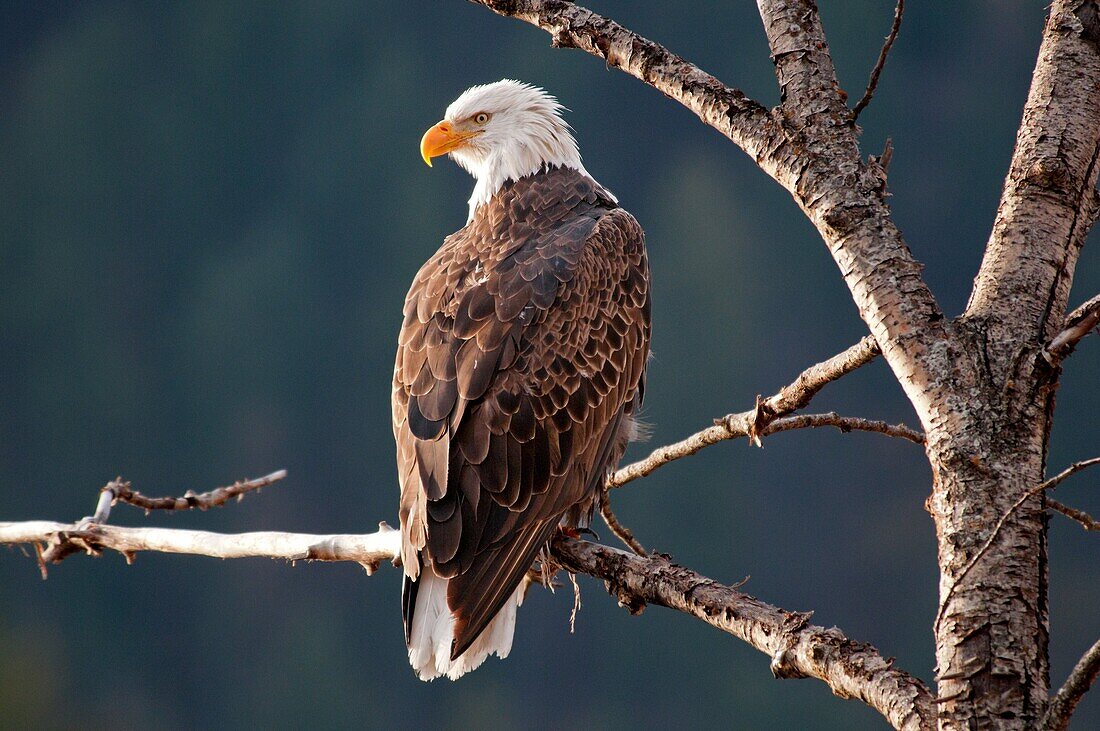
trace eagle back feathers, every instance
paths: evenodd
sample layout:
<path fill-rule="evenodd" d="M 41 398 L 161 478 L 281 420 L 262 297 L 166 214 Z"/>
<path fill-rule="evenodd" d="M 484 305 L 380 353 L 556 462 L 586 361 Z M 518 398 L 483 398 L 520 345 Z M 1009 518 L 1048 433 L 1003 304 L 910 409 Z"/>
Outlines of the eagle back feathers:
<path fill-rule="evenodd" d="M 562 520 L 574 525 L 588 521 L 607 471 L 622 457 L 624 426 L 640 403 L 650 332 L 649 275 L 642 231 L 636 222 L 589 176 L 568 168 L 552 168 L 505 185 L 464 228 L 450 236 L 416 276 L 406 300 L 394 376 L 393 415 L 401 488 L 400 515 L 406 580 L 404 610 L 408 640 L 418 575 L 425 563 L 447 583 L 447 602 L 456 619 L 452 660 L 471 644 L 504 604 Z"/>

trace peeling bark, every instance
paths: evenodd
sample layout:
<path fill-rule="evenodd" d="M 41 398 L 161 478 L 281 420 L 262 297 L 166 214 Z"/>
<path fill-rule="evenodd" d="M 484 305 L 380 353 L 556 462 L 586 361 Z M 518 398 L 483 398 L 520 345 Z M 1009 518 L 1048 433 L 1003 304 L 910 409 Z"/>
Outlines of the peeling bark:
<path fill-rule="evenodd" d="M 871 645 L 850 640 L 838 629 L 809 624 L 811 613 L 787 612 L 671 562 L 670 557 L 654 554 L 644 558 L 592 543 L 562 538 L 554 542 L 554 554 L 567 570 L 588 574 L 604 580 L 608 589 L 631 614 L 641 613 L 646 604 L 656 604 L 688 613 L 715 627 L 736 636 L 772 658 L 772 673 L 781 678 L 815 677 L 827 683 L 835 695 L 842 698 L 857 698 L 878 711 L 897 729 L 931 729 L 935 715 L 931 694 L 921 681 L 897 669 Z"/>
<path fill-rule="evenodd" d="M 757 0 L 781 92 L 781 105 L 770 111 L 655 43 L 574 4 L 552 0 L 475 0 L 499 13 L 519 18 L 551 32 L 556 46 L 580 48 L 637 77 L 687 107 L 754 158 L 761 169 L 788 190 L 828 245 L 863 319 L 921 420 L 935 484 L 927 506 L 935 522 L 939 547 L 941 611 L 935 629 L 939 690 L 936 718 L 941 728 L 1030 728 L 1040 722 L 1048 703 L 1047 547 L 1041 494 L 1012 506 L 1042 481 L 1060 360 L 1095 326 L 1095 307 L 1063 325 L 1067 299 L 1080 249 L 1100 210 L 1096 182 L 1100 159 L 1100 4 L 1095 0 L 1055 0 L 1050 12 L 998 214 L 966 312 L 956 320 L 945 320 L 892 218 L 886 200 L 886 170 L 877 159 L 862 160 L 855 125 L 838 84 L 825 34 L 813 0 Z M 987 541 L 989 560 L 968 564 Z"/>
<path fill-rule="evenodd" d="M 1061 326 L 1076 262 L 1089 228 L 1100 150 L 1100 53 L 1080 15 L 1096 3 L 1055 2 L 1050 13 L 997 217 L 962 325 L 981 366 L 958 384 L 959 392 L 972 395 L 960 418 L 945 428 L 935 425 L 928 430 L 929 454 L 936 480 L 929 506 L 938 527 L 942 621 L 935 628 L 942 728 L 967 728 L 989 721 L 1002 728 L 1032 728 L 1044 712 L 1049 687 L 1046 523 L 1039 494 L 1026 500 L 1004 525 L 985 557 L 960 581 L 961 574 L 1014 502 L 1043 480 L 1057 374 L 1040 354 Z"/>

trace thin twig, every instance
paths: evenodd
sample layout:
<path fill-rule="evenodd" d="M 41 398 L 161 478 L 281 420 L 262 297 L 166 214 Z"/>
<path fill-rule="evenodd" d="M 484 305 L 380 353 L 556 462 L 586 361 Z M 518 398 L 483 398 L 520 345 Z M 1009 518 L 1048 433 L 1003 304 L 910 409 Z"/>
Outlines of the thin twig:
<path fill-rule="evenodd" d="M 105 524 L 109 517 L 113 503 L 118 500 L 146 510 L 182 510 L 197 509 L 204 510 L 222 505 L 235 497 L 239 500 L 248 492 L 264 487 L 284 478 L 287 474 L 285 470 L 279 470 L 261 478 L 239 481 L 231 485 L 200 494 L 189 491 L 182 497 L 149 498 L 131 489 L 130 484 L 119 477 L 102 487 L 95 513 L 90 517 L 77 522 L 78 530 L 55 533 L 39 552 L 39 563 L 44 579 L 46 575 L 46 564 L 59 562 L 73 553 L 95 550 L 83 538 L 82 533 L 94 526 Z"/>
<path fill-rule="evenodd" d="M 753 410 L 715 420 L 715 426 L 703 430 L 682 441 L 659 448 L 644 459 L 620 469 L 612 475 L 607 484 L 608 488 L 615 488 L 646 475 L 668 462 L 694 454 L 706 446 L 740 436 L 749 436 L 759 445 L 759 438 L 772 423 L 781 416 L 805 407 L 825 385 L 867 364 L 881 353 L 873 336 L 868 335 L 842 352 L 822 362 L 805 369 L 794 381 L 766 399 L 757 398 L 757 404 Z"/>
<path fill-rule="evenodd" d="M 764 400 L 756 408 L 763 413 L 754 416 L 754 425 L 759 429 L 767 424 L 759 421 L 769 415 L 774 418 L 806 407 L 817 393 L 826 385 L 854 371 L 875 359 L 881 352 L 874 336 L 868 335 L 842 352 L 822 362 L 805 369 L 792 383 L 784 387 L 776 394 Z"/>
<path fill-rule="evenodd" d="M 1046 507 L 1060 513 L 1069 518 L 1077 522 L 1087 531 L 1100 531 L 1100 522 L 1085 512 L 1065 505 L 1048 496 L 1045 501 Z"/>
<path fill-rule="evenodd" d="M 1097 640 L 1078 661 L 1063 685 L 1051 700 L 1041 726 L 1044 731 L 1062 731 L 1067 728 L 1070 718 L 1079 702 L 1100 674 L 1100 640 Z"/>
<path fill-rule="evenodd" d="M 888 172 L 891 163 L 894 150 L 892 139 L 888 137 L 885 143 L 883 152 L 879 157 L 877 161 L 879 165 L 882 169 L 884 174 Z"/>
<path fill-rule="evenodd" d="M 1050 342 L 1042 352 L 1047 361 L 1053 364 L 1068 356 L 1073 350 L 1081 339 L 1100 327 L 1100 295 L 1097 295 L 1074 310 L 1066 318 L 1062 330 Z"/>
<path fill-rule="evenodd" d="M 897 38 L 901 26 L 904 9 L 904 0 L 897 0 L 892 26 L 890 31 L 881 49 L 876 63 L 871 73 L 867 87 L 863 96 L 852 110 L 852 121 L 855 122 L 859 115 L 869 104 L 877 87 L 880 75 L 883 69 L 892 46 Z"/>
<path fill-rule="evenodd" d="M 190 490 L 180 497 L 148 497 L 137 491 L 131 489 L 131 484 L 118 478 L 103 488 L 103 492 L 111 492 L 116 500 L 148 511 L 157 510 L 172 510 L 176 511 L 196 509 L 203 510 L 221 506 L 235 498 L 239 500 L 247 493 L 265 487 L 285 478 L 287 474 L 286 470 L 279 470 L 260 478 L 237 481 L 232 485 L 197 494 Z"/>
<path fill-rule="evenodd" d="M 582 606 L 581 597 L 581 589 L 574 572 L 566 571 L 573 591 L 574 600 L 570 616 L 570 633 L 574 635 L 576 619 Z"/>
<path fill-rule="evenodd" d="M 923 434 L 902 424 L 892 425 L 885 422 L 838 415 L 834 412 L 783 417 L 770 422 L 760 433 L 752 434 L 752 423 L 758 412 L 755 410 L 732 415 L 716 420 L 716 424 L 681 441 L 658 448 L 645 458 L 621 468 L 610 477 L 607 488 L 617 488 L 651 473 L 670 462 L 692 455 L 706 447 L 724 441 L 740 437 L 756 437 L 754 442 L 759 444 L 759 438 L 770 434 L 804 428 L 835 427 L 845 432 L 856 431 L 868 431 L 908 440 L 917 444 L 924 444 Z"/>
<path fill-rule="evenodd" d="M 768 426 L 763 435 L 805 428 L 834 427 L 843 432 L 860 431 L 877 433 L 906 440 L 920 445 L 924 445 L 924 436 L 922 432 L 913 429 L 903 424 L 890 424 L 884 421 L 842 416 L 834 412 L 818 414 L 796 415 L 777 419 Z"/>
<path fill-rule="evenodd" d="M 646 555 L 646 550 L 634 536 L 632 532 L 620 522 L 612 510 L 608 491 L 605 487 L 600 504 L 600 515 L 608 527 L 619 540 L 638 555 Z"/>
<path fill-rule="evenodd" d="M 987 539 L 962 570 L 959 575 L 952 583 L 940 605 L 935 624 L 937 632 L 947 607 L 956 590 L 976 564 L 984 557 L 999 535 L 1004 526 L 1014 513 L 1027 501 L 1042 492 L 1053 488 L 1069 477 L 1089 467 L 1100 463 L 1100 456 L 1074 463 L 1053 477 L 1028 490 L 1001 516 Z"/>

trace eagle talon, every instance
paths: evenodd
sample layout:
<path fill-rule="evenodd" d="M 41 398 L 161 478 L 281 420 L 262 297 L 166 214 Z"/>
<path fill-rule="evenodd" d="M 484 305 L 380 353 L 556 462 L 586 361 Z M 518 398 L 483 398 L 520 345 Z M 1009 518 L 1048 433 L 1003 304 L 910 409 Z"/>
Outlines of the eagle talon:
<path fill-rule="evenodd" d="M 577 528 L 576 531 L 578 535 L 577 537 L 584 536 L 589 536 L 598 542 L 602 540 L 598 533 L 589 527 L 585 527 L 583 528 Z"/>

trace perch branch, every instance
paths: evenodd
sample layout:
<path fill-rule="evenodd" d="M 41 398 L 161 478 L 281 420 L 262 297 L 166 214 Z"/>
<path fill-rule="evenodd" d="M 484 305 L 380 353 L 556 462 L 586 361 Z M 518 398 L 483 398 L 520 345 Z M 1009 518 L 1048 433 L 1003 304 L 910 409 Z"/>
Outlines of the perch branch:
<path fill-rule="evenodd" d="M 810 614 L 782 610 L 671 562 L 668 557 L 655 554 L 643 557 L 600 545 L 561 537 L 554 542 L 554 554 L 567 570 L 604 579 L 608 590 L 632 613 L 639 613 L 648 604 L 657 604 L 689 614 L 744 641 L 772 658 L 773 673 L 780 678 L 814 677 L 826 682 L 835 694 L 843 698 L 857 698 L 879 711 L 896 729 L 931 729 L 934 725 L 934 713 L 931 694 L 921 681 L 895 668 L 870 645 L 848 639 L 838 628 L 827 629 L 809 623 Z"/>
<path fill-rule="evenodd" d="M 1100 673 L 1100 640 L 1096 641 L 1078 661 L 1064 684 L 1051 700 L 1041 726 L 1044 731 L 1062 731 L 1067 728 L 1071 716 L 1080 700 L 1090 688 Z"/>
<path fill-rule="evenodd" d="M 852 111 L 852 122 L 856 121 L 859 115 L 869 104 L 872 99 L 888 56 L 900 30 L 904 11 L 904 0 L 897 0 L 891 29 L 881 49 L 876 63 L 871 73 L 864 95 L 854 107 Z"/>
<path fill-rule="evenodd" d="M 1027 501 L 1042 492 L 1053 488 L 1069 477 L 1089 467 L 1100 463 L 1100 457 L 1096 457 L 1074 463 L 1053 477 L 1028 490 L 1003 514 L 986 540 L 964 567 L 951 585 L 940 605 L 935 624 L 937 632 L 947 607 L 956 589 L 964 580 L 969 573 L 980 561 L 994 543 L 1004 526 L 1015 512 Z"/>
<path fill-rule="evenodd" d="M 1049 363 L 1056 363 L 1070 354 L 1081 339 L 1100 327 L 1100 295 L 1097 295 L 1077 308 L 1066 317 L 1063 328 L 1049 343 L 1043 350 L 1043 355 Z"/>
<path fill-rule="evenodd" d="M 384 561 L 400 562 L 400 533 L 382 521 L 375 533 L 318 535 L 306 533 L 284 533 L 271 531 L 226 534 L 165 528 L 124 528 L 119 525 L 105 525 L 83 521 L 75 523 L 61 523 L 44 520 L 31 520 L 20 522 L 0 522 L 0 544 L 32 543 L 38 545 L 60 541 L 77 545 L 89 555 L 99 555 L 104 550 L 118 551 L 130 561 L 138 552 L 178 553 L 215 558 L 280 558 L 285 561 L 351 561 L 362 564 L 369 574 Z M 51 563 L 60 563 L 68 554 L 56 558 Z"/>
<path fill-rule="evenodd" d="M 219 534 L 205 531 L 104 525 L 85 521 L 66 523 L 47 521 L 26 521 L 22 522 L 0 522 L 0 544 L 48 544 L 59 541 L 75 545 L 90 555 L 98 555 L 105 549 L 115 550 L 130 559 L 138 552 L 147 551 L 205 556 L 224 559 L 258 557 L 287 560 L 346 561 L 358 562 L 371 572 L 383 561 L 400 562 L 400 533 L 383 522 L 376 533 L 362 535 L 348 534 L 317 535 L 276 532 L 254 532 L 235 534 Z M 65 554 L 50 561 L 56 563 L 69 554 Z"/>
<path fill-rule="evenodd" d="M 870 645 L 849 640 L 839 630 L 809 625 L 809 614 L 786 612 L 677 565 L 661 555 L 638 556 L 600 545 L 561 536 L 553 543 L 553 556 L 566 570 L 603 579 L 614 596 L 636 613 L 649 602 L 688 613 L 738 637 L 772 657 L 773 673 L 782 678 L 813 677 L 823 680 L 841 697 L 858 697 L 885 715 L 897 728 L 916 729 L 931 728 L 931 696 L 922 682 L 895 668 Z M 130 561 L 138 551 L 152 551 L 229 558 L 261 557 L 284 560 L 349 561 L 360 563 L 371 572 L 385 561 L 400 564 L 400 532 L 381 522 L 376 533 L 361 535 L 319 535 L 270 532 L 223 534 L 193 530 L 121 527 L 92 523 L 87 520 L 71 524 L 47 521 L 0 522 L 0 544 L 36 544 L 62 540 L 79 546 L 90 555 L 98 555 L 105 549 L 119 551 Z"/>

